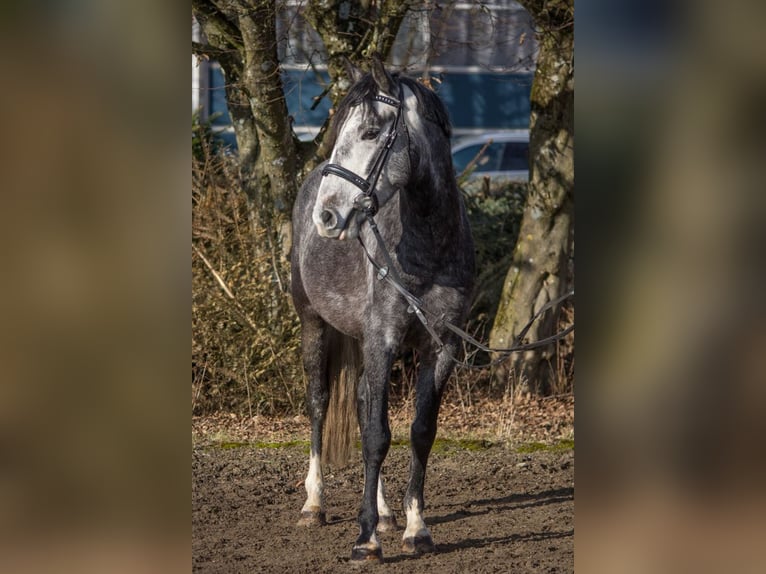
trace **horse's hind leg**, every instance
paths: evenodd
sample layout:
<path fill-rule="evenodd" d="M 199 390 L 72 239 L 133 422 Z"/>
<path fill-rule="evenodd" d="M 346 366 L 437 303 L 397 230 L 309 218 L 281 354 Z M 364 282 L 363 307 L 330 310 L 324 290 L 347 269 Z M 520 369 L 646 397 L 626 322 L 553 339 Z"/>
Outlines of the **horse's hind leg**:
<path fill-rule="evenodd" d="M 386 499 L 385 490 L 381 476 L 379 476 L 378 483 L 377 502 L 377 506 L 379 518 L 377 526 L 377 532 L 388 532 L 395 531 L 398 527 L 394 513 L 387 504 Z"/>
<path fill-rule="evenodd" d="M 430 532 L 426 525 L 423 517 L 424 503 L 423 493 L 427 463 L 437 431 L 437 418 L 444 387 L 453 366 L 446 353 L 442 353 L 435 357 L 430 353 L 420 361 L 416 385 L 415 418 L 411 426 L 411 441 L 412 455 L 409 481 L 404 500 L 404 506 L 407 522 L 403 537 L 402 550 L 407 553 L 433 552 L 435 548 Z M 454 354 L 455 348 L 451 346 L 445 349 Z"/>
<path fill-rule="evenodd" d="M 302 526 L 324 525 L 326 521 L 323 496 L 323 478 L 321 462 L 322 446 L 322 435 L 329 398 L 329 391 L 325 368 L 327 359 L 325 336 L 326 326 L 319 317 L 302 317 L 302 352 L 304 367 L 308 381 L 307 403 L 311 422 L 311 444 L 308 474 L 305 480 L 307 499 L 303 506 L 298 524 Z"/>

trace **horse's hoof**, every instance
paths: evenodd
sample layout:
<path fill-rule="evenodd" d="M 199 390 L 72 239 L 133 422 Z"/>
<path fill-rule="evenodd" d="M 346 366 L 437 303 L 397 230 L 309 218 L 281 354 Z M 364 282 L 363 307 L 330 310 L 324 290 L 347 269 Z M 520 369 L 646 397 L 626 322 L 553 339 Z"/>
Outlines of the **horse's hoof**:
<path fill-rule="evenodd" d="M 403 552 L 410 554 L 417 554 L 435 552 L 435 546 L 430 536 L 426 535 L 426 536 L 419 535 L 414 537 L 408 537 L 403 539 L 402 548 Z"/>
<path fill-rule="evenodd" d="M 352 563 L 361 564 L 371 563 L 376 564 L 383 562 L 382 549 L 380 546 L 375 547 L 369 546 L 355 546 L 352 550 L 351 559 Z"/>
<path fill-rule="evenodd" d="M 377 527 L 377 532 L 389 532 L 396 531 L 398 527 L 394 514 L 386 516 L 380 516 Z"/>
<path fill-rule="evenodd" d="M 313 527 L 326 525 L 326 513 L 317 509 L 318 510 L 309 510 L 301 512 L 301 517 L 296 525 L 300 526 Z"/>

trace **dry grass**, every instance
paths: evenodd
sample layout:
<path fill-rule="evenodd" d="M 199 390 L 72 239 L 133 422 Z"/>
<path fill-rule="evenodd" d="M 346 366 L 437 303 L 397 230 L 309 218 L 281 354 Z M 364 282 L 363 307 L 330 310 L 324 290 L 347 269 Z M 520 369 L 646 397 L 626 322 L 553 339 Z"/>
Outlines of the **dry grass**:
<path fill-rule="evenodd" d="M 302 411 L 304 389 L 299 347 L 299 323 L 285 286 L 285 270 L 278 267 L 269 233 L 257 223 L 258 218 L 238 184 L 236 169 L 231 159 L 213 152 L 203 139 L 193 160 L 192 281 L 192 413 L 207 414 L 218 411 L 236 412 L 250 416 Z"/>
<path fill-rule="evenodd" d="M 452 401 L 446 401 L 441 410 L 439 418 L 439 438 L 484 440 L 513 446 L 533 442 L 552 444 L 563 439 L 574 439 L 574 396 L 570 395 L 543 397 L 526 396 L 508 397 L 498 400 L 476 398 L 472 406 L 466 407 Z M 308 416 L 298 415 L 289 417 L 247 416 L 220 413 L 212 415 L 192 417 L 192 435 L 194 441 L 215 443 L 228 442 L 273 442 L 308 441 L 310 437 L 310 426 Z M 394 440 L 408 440 L 413 411 L 411 399 L 393 405 L 390 414 L 390 423 Z"/>

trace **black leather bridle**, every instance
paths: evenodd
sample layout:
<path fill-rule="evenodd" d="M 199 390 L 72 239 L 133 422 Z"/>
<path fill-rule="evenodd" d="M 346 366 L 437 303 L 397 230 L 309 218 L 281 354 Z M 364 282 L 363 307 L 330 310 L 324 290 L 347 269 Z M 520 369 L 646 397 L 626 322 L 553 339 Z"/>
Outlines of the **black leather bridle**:
<path fill-rule="evenodd" d="M 379 205 L 375 190 L 379 177 L 386 164 L 391 149 L 396 141 L 399 131 L 399 126 L 402 121 L 402 112 L 403 92 L 400 85 L 399 94 L 399 100 L 380 94 L 374 95 L 373 100 L 387 104 L 396 108 L 396 116 L 393 124 L 387 136 L 383 146 L 378 152 L 367 178 L 365 178 L 338 164 L 332 163 L 327 164 L 322 170 L 322 176 L 334 175 L 343 178 L 359 188 L 361 192 L 354 200 L 354 209 L 364 212 L 368 216 L 376 215 Z"/>

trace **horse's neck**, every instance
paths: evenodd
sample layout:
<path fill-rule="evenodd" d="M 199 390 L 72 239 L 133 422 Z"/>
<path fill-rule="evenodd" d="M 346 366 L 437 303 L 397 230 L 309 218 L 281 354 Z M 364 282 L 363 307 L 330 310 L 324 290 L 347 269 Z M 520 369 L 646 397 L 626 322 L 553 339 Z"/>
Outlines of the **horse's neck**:
<path fill-rule="evenodd" d="M 462 222 L 462 205 L 459 191 L 454 178 L 451 162 L 447 161 L 440 161 L 428 156 L 421 156 L 419 164 L 412 174 L 411 180 L 402 195 L 403 207 L 403 217 L 411 217 L 413 226 L 435 220 L 439 226 L 457 233 Z"/>
<path fill-rule="evenodd" d="M 464 215 L 457 189 L 434 189 L 432 185 L 421 185 L 413 186 L 403 192 L 400 201 L 400 210 L 402 225 L 402 239 L 406 244 L 410 244 L 431 254 L 437 265 L 443 259 L 449 259 L 454 256 L 454 251 L 464 235 Z"/>
<path fill-rule="evenodd" d="M 449 144 L 434 145 L 434 140 L 442 134 L 417 134 L 409 143 L 422 151 L 411 174 L 411 178 L 407 185 L 399 191 L 397 199 L 397 226 L 401 226 L 400 231 L 400 241 L 405 248 L 399 250 L 399 257 L 414 257 L 421 260 L 425 253 L 436 267 L 443 266 L 445 261 L 451 260 L 469 232 L 466 228 L 467 224 L 460 194 L 455 181 L 448 155 L 445 162 L 429 155 L 426 150 L 430 150 L 443 160 L 444 153 L 449 154 Z"/>
<path fill-rule="evenodd" d="M 461 225 L 462 217 L 460 194 L 455 181 L 451 162 L 449 158 L 450 151 L 449 142 L 442 141 L 443 135 L 433 126 L 428 125 L 421 133 L 412 136 L 411 145 L 420 150 L 411 173 L 411 179 L 403 195 L 403 199 L 406 205 L 405 214 L 410 215 L 416 220 L 436 220 L 439 225 L 456 232 Z"/>
<path fill-rule="evenodd" d="M 444 188 L 438 189 L 431 185 L 413 184 L 402 195 L 401 201 L 402 205 L 402 221 L 411 228 L 419 228 L 424 225 L 435 224 L 446 229 L 457 230 L 460 224 L 462 215 L 459 197 L 459 192 L 455 189 Z"/>

